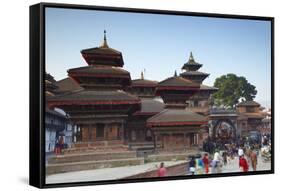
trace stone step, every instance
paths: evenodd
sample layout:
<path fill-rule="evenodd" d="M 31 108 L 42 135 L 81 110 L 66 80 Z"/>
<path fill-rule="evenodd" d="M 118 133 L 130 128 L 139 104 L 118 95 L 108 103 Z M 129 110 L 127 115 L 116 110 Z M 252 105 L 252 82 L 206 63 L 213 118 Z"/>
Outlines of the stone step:
<path fill-rule="evenodd" d="M 121 152 L 124 151 L 128 151 L 128 146 L 126 145 L 116 145 L 112 146 L 92 146 L 78 147 L 74 147 L 62 150 L 63 154 L 67 154 L 82 153 L 99 152 L 108 152 L 117 151 Z"/>
<path fill-rule="evenodd" d="M 103 141 L 87 142 L 81 142 L 73 143 L 72 146 L 73 148 L 86 147 L 95 147 L 110 146 L 124 146 L 124 142 L 121 140 L 111 140 L 109 141 Z"/>
<path fill-rule="evenodd" d="M 153 150 L 154 148 L 154 142 L 138 142 L 134 143 L 129 143 L 129 145 L 130 149 L 135 150 Z M 159 143 L 156 145 L 157 148 L 161 146 Z"/>
<path fill-rule="evenodd" d="M 163 152 L 156 154 L 148 155 L 146 158 L 146 162 L 153 162 L 170 161 L 186 160 L 188 159 L 188 155 L 194 155 L 198 153 L 198 151 L 192 151 L 191 149 L 191 151 L 179 153 L 173 153 Z"/>
<path fill-rule="evenodd" d="M 51 164 L 65 163 L 72 162 L 94 161 L 105 160 L 120 159 L 135 158 L 136 156 L 136 151 L 121 151 L 123 152 L 117 151 L 119 152 L 113 151 L 115 152 L 95 152 L 83 153 L 67 154 L 59 155 L 52 157 L 48 159 L 48 163 Z"/>
<path fill-rule="evenodd" d="M 75 162 L 68 163 L 52 164 L 48 164 L 46 167 L 46 175 L 75 171 L 90 170 L 94 169 L 109 168 L 125 166 L 129 166 L 138 165 L 144 164 L 144 159 L 142 158 L 130 158 L 126 159 L 106 160 L 97 161 L 93 161 Z"/>
<path fill-rule="evenodd" d="M 138 145 L 154 145 L 154 142 L 133 142 L 129 143 L 130 146 L 135 145 L 133 146 Z"/>
<path fill-rule="evenodd" d="M 154 145 L 132 145 L 131 144 L 130 149 L 135 150 L 145 149 L 143 150 L 147 149 L 154 149 Z"/>

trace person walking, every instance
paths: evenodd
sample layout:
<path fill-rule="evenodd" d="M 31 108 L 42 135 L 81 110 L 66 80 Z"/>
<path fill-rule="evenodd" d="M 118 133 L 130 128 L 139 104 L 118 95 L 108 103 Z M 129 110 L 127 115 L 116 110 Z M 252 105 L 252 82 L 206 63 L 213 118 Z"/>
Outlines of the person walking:
<path fill-rule="evenodd" d="M 223 164 L 226 165 L 227 165 L 227 152 L 223 152 L 222 156 L 223 158 Z"/>
<path fill-rule="evenodd" d="M 195 158 L 196 157 L 192 156 L 190 161 L 189 164 L 189 171 L 191 174 L 192 175 L 196 174 L 195 173 L 195 164 L 196 166 Z"/>
<path fill-rule="evenodd" d="M 240 146 L 238 150 L 238 156 L 240 157 L 244 155 L 244 152 L 241 146 Z"/>
<path fill-rule="evenodd" d="M 253 171 L 256 171 L 257 167 L 257 155 L 256 151 L 252 150 L 252 151 L 250 155 L 251 164 Z"/>
<path fill-rule="evenodd" d="M 202 161 L 203 161 L 205 172 L 205 174 L 208 174 L 209 172 L 209 158 L 207 153 L 205 153 Z"/>
<path fill-rule="evenodd" d="M 211 161 L 211 172 L 212 174 L 217 173 L 218 173 L 218 166 L 217 161 L 213 158 Z"/>
<path fill-rule="evenodd" d="M 243 172 L 247 172 L 249 167 L 248 166 L 247 160 L 245 158 L 243 154 L 241 157 L 240 155 L 239 162 L 239 167 L 242 171 Z"/>
<path fill-rule="evenodd" d="M 218 150 L 217 150 L 214 155 L 214 159 L 216 162 L 216 171 L 217 173 L 221 173 L 222 169 L 223 162 L 222 164 L 223 161 L 221 156 Z"/>
<path fill-rule="evenodd" d="M 59 153 L 59 146 L 60 148 L 59 144 L 59 140 L 57 139 L 56 139 L 54 150 L 54 152 L 57 156 Z"/>
<path fill-rule="evenodd" d="M 203 163 L 201 154 L 199 154 L 196 159 L 196 170 L 197 174 L 203 174 L 204 170 L 204 164 Z"/>
<path fill-rule="evenodd" d="M 166 176 L 167 172 L 166 167 L 165 169 L 164 164 L 162 161 L 160 164 L 160 168 L 158 170 L 158 177 L 162 177 Z"/>

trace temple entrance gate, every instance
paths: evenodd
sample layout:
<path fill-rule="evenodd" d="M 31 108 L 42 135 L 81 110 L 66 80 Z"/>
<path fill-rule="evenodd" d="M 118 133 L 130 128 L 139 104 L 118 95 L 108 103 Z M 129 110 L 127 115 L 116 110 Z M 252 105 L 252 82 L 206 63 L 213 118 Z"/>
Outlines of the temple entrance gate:
<path fill-rule="evenodd" d="M 231 141 L 235 141 L 240 135 L 240 130 L 238 129 L 237 122 L 237 118 L 238 116 L 235 110 L 221 109 L 212 109 L 210 110 L 209 121 L 209 135 L 212 140 L 218 141 L 218 140 L 224 143 L 230 142 Z"/>

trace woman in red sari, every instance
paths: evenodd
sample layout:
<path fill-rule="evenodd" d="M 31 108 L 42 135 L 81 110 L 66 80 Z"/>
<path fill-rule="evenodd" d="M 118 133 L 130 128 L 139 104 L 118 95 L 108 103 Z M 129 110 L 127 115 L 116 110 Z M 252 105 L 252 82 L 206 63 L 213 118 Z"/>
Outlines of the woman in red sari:
<path fill-rule="evenodd" d="M 247 172 L 249 168 L 247 160 L 243 157 L 245 156 L 243 154 L 239 159 L 239 168 L 242 168 L 243 172 Z"/>
<path fill-rule="evenodd" d="M 209 171 L 209 160 L 208 155 L 206 152 L 205 154 L 202 161 L 203 161 L 205 172 L 207 175 Z"/>

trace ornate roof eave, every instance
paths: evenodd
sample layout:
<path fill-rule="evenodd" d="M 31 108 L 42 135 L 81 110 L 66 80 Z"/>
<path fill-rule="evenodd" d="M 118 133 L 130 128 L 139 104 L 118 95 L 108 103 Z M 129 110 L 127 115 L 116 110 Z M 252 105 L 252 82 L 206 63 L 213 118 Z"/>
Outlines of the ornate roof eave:
<path fill-rule="evenodd" d="M 177 87 L 198 87 L 198 89 L 200 85 L 196 83 L 195 83 L 192 81 L 179 76 L 173 76 L 175 77 L 171 77 L 164 80 L 158 83 L 158 87 L 172 86 Z M 184 84 L 185 85 L 180 85 L 180 84 Z"/>
<path fill-rule="evenodd" d="M 196 73 L 189 71 L 188 71 L 181 73 L 180 76 L 204 76 L 208 77 L 210 74 L 202 72 L 196 72 Z"/>
<path fill-rule="evenodd" d="M 132 88 L 133 88 L 137 87 L 135 88 L 139 87 L 146 88 L 144 87 L 151 88 L 156 88 L 157 87 L 157 83 L 156 85 L 154 84 L 133 84 L 132 82 L 131 87 Z"/>
<path fill-rule="evenodd" d="M 152 116 L 159 113 L 160 112 L 144 112 L 138 111 L 133 114 L 135 116 Z"/>
<path fill-rule="evenodd" d="M 102 59 L 113 60 L 116 62 L 114 65 L 115 66 L 123 67 L 124 63 L 122 53 L 112 48 L 110 48 L 107 42 L 106 33 L 106 31 L 104 31 L 104 38 L 102 44 L 98 47 L 84 49 L 80 51 L 83 57 L 89 65 L 99 65 L 95 63 L 93 63 L 93 60 L 96 60 L 97 62 Z M 104 64 L 107 65 L 112 65 L 110 64 Z M 103 63 L 102 65 L 104 65 Z"/>
<path fill-rule="evenodd" d="M 191 125 L 189 126 L 196 125 L 206 125 L 209 123 L 206 121 L 199 121 L 201 122 L 195 121 L 191 121 L 187 122 L 147 122 L 147 125 L 145 126 L 153 128 L 154 127 L 158 127 L 173 126 L 178 126 Z"/>
<path fill-rule="evenodd" d="M 80 106 L 85 105 L 137 105 L 141 104 L 141 101 L 139 100 L 132 100 L 114 101 L 99 101 L 79 100 L 64 100 L 60 101 L 48 101 L 48 106 L 51 107 L 60 107 L 72 105 Z"/>
<path fill-rule="evenodd" d="M 186 65 L 185 63 L 181 69 L 184 70 L 191 70 L 192 69 L 197 70 L 202 67 L 202 64 L 190 64 L 186 63 Z"/>
<path fill-rule="evenodd" d="M 185 91 L 192 90 L 201 90 L 197 87 L 199 86 L 192 86 L 194 87 L 189 86 L 191 87 L 181 86 L 161 86 L 159 87 L 158 85 L 157 90 L 187 90 Z"/>
<path fill-rule="evenodd" d="M 107 74 L 97 74 L 81 73 L 73 73 L 68 75 L 73 78 L 74 77 L 94 77 L 109 78 L 121 78 L 130 79 L 130 75 L 123 75 Z"/>

